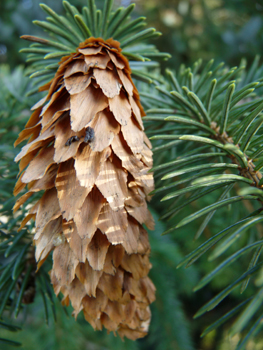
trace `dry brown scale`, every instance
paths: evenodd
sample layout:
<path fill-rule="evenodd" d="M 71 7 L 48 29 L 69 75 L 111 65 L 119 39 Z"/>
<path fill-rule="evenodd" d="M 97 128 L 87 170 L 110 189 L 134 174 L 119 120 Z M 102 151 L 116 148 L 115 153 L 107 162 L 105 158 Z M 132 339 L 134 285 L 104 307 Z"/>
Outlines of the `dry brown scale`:
<path fill-rule="evenodd" d="M 109 331 L 118 332 L 119 336 L 134 339 L 146 336 L 151 316 L 149 305 L 155 298 L 155 287 L 147 275 L 151 266 L 149 259 L 150 249 L 147 231 L 143 228 L 143 224 L 153 230 L 153 219 L 147 208 L 146 202 L 154 186 L 152 173 L 147 173 L 152 166 L 151 145 L 143 130 L 142 118 L 145 114 L 139 100 L 139 94 L 131 79 L 131 72 L 128 61 L 122 54 L 118 42 L 99 38 L 90 38 L 81 44 L 74 54 L 63 58 L 54 79 L 40 90 L 48 90 L 48 95 L 34 106 L 32 115 L 15 144 L 29 138 L 28 144 L 24 146 L 16 158 L 20 163 L 20 176 L 14 191 L 16 195 L 27 186 L 28 191 L 16 201 L 15 211 L 34 193 L 44 190 L 44 195 L 32 208 L 22 223 L 21 229 L 32 217 L 35 221 L 36 231 L 34 238 L 36 249 L 35 255 L 39 268 L 53 249 L 53 266 L 50 274 L 55 293 L 64 293 L 63 304 L 67 305 L 71 302 L 76 317 L 82 309 L 86 319 L 95 329 L 100 330 L 104 327 Z M 87 137 L 92 129 L 93 135 Z"/>

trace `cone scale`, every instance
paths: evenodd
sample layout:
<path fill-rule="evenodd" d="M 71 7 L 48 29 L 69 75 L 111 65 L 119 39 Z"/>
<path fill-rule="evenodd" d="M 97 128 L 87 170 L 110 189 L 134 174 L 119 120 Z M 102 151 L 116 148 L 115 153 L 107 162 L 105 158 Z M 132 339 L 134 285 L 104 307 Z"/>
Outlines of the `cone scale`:
<path fill-rule="evenodd" d="M 20 175 L 14 191 L 16 195 L 27 186 L 27 192 L 17 200 L 14 210 L 18 210 L 32 195 L 40 191 L 44 191 L 42 196 L 34 205 L 22 223 L 21 228 L 31 219 L 35 219 L 35 228 L 34 243 L 36 247 L 35 255 L 39 268 L 53 250 L 53 265 L 50 275 L 54 290 L 57 295 L 61 292 L 64 296 L 62 302 L 65 305 L 73 304 L 75 318 L 82 309 L 85 317 L 95 330 L 100 330 L 104 327 L 109 331 L 117 332 L 120 336 L 135 339 L 146 336 L 151 316 L 149 305 L 155 298 L 155 287 L 147 275 L 151 267 L 149 260 L 150 249 L 147 232 L 141 225 L 145 224 L 149 229 L 153 229 L 153 219 L 147 208 L 146 200 L 150 199 L 149 194 L 153 189 L 153 174 L 148 172 L 152 165 L 152 156 L 151 145 L 144 131 L 142 118 L 145 114 L 139 100 L 139 94 L 131 78 L 131 71 L 127 58 L 122 55 L 119 43 L 111 39 L 106 40 L 92 37 L 81 43 L 75 53 L 63 58 L 53 80 L 40 90 L 47 90 L 47 96 L 34 106 L 32 115 L 25 128 L 20 134 L 16 144 L 30 138 L 16 158 L 20 163 Z"/>

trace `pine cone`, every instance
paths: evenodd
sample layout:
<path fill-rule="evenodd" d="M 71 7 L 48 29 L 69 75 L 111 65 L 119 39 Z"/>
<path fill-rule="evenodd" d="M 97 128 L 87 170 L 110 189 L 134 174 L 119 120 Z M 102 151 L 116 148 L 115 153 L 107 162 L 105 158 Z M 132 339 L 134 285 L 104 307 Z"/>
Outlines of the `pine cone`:
<path fill-rule="evenodd" d="M 122 54 L 118 42 L 111 39 L 105 40 L 92 37 L 81 44 L 75 53 L 63 58 L 53 80 L 41 89 L 48 90 L 48 95 L 33 107 L 34 111 L 24 130 L 20 134 L 16 144 L 26 139 L 31 138 L 15 159 L 20 162 L 21 175 L 13 192 L 16 196 L 27 184 L 28 191 L 16 201 L 15 211 L 33 194 L 44 190 L 44 194 L 31 209 L 29 213 L 22 223 L 21 229 L 32 217 L 35 221 L 36 231 L 34 239 L 38 269 L 43 263 L 53 249 L 53 266 L 51 272 L 51 280 L 56 294 L 63 293 L 64 297 L 62 303 L 66 305 L 72 304 L 75 317 L 82 310 L 87 321 L 96 329 L 101 330 L 103 325 L 108 331 L 118 332 L 120 336 L 135 340 L 146 335 L 151 317 L 149 306 L 155 299 L 155 287 L 147 275 L 151 266 L 149 259 L 150 249 L 147 232 L 141 225 L 145 224 L 149 229 L 153 229 L 153 219 L 147 208 L 146 200 L 153 189 L 153 176 L 148 172 L 152 165 L 151 145 L 143 130 L 142 118 L 145 114 L 139 100 L 139 94 L 131 79 L 131 72 L 128 61 Z"/>

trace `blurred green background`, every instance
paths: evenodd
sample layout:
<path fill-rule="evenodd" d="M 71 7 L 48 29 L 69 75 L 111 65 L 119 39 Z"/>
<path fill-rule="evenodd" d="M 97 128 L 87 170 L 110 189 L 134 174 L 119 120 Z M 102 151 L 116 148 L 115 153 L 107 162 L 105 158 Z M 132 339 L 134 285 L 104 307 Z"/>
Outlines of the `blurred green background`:
<path fill-rule="evenodd" d="M 216 263 L 209 263 L 202 257 L 192 268 L 175 270 L 177 263 L 188 253 L 201 243 L 202 239 L 197 242 L 192 241 L 197 228 L 195 224 L 163 238 L 159 235 L 166 229 L 166 223 L 157 222 L 155 231 L 149 233 L 152 249 L 151 261 L 153 265 L 150 275 L 157 287 L 157 300 L 152 306 L 153 319 L 148 337 L 136 342 L 127 341 L 123 343 L 120 339 L 105 333 L 95 332 L 80 316 L 76 322 L 70 315 L 70 308 L 67 317 L 58 302 L 56 302 L 57 322 L 53 321 L 51 309 L 49 306 L 49 325 L 45 325 L 45 319 L 42 298 L 38 295 L 34 303 L 22 312 L 17 320 L 9 319 L 8 322 L 23 327 L 23 331 L 11 334 L 0 327 L 0 337 L 22 342 L 24 349 L 55 350 L 74 349 L 85 350 L 116 350 L 120 349 L 163 350 L 231 350 L 237 342 L 238 338 L 229 339 L 227 335 L 228 323 L 203 338 L 199 337 L 205 327 L 217 319 L 232 306 L 242 300 L 238 290 L 222 303 L 220 310 L 216 309 L 200 319 L 192 320 L 193 315 L 200 307 L 233 279 L 234 273 L 242 273 L 248 266 L 236 265 L 240 271 L 228 270 L 207 287 L 195 294 L 191 292 L 198 279 L 214 267 Z M 229 66 L 238 66 L 242 57 L 251 63 L 256 54 L 260 54 L 263 49 L 263 2 L 247 0 L 137 0 L 135 15 L 146 16 L 149 24 L 162 32 L 163 36 L 154 43 L 159 50 L 171 53 L 173 58 L 164 64 L 176 69 L 182 64 L 189 65 L 201 57 L 205 62 L 212 58 L 219 62 L 224 61 Z M 17 115 L 10 127 L 17 125 L 12 139 L 5 140 L 0 134 L 2 144 L 10 145 L 10 162 L 13 156 L 11 145 L 14 141 L 19 130 L 24 124 L 29 115 L 29 105 L 35 101 L 26 99 L 24 92 L 28 89 L 21 69 L 14 71 L 17 66 L 25 62 L 25 54 L 17 53 L 21 48 L 28 45 L 18 38 L 23 34 L 42 35 L 42 31 L 31 23 L 33 19 L 45 19 L 45 14 L 39 9 L 39 0 L 0 0 L 0 92 L 1 96 L 0 109 L 6 112 L 5 117 Z M 227 218 L 227 213 L 221 210 L 220 215 L 216 215 L 209 229 L 204 230 L 206 239 L 216 232 L 232 218 Z M 59 13 L 63 12 L 61 1 L 48 0 L 44 2 Z M 150 204 L 156 219 L 162 209 L 158 200 L 154 198 Z M 247 350 L 259 350 L 263 348 L 263 343 L 248 343 Z M 115 0 L 115 7 L 130 5 L 130 0 Z M 77 8 L 86 5 L 86 0 L 70 0 Z M 246 290 L 246 297 L 253 293 L 253 284 Z M 2 350 L 14 348 L 7 345 L 0 346 Z M 7 102 L 12 99 L 11 107 Z M 190 207 L 183 213 L 190 212 Z M 98 0 L 97 5 L 104 3 Z M 6 314 L 6 321 L 10 317 Z"/>

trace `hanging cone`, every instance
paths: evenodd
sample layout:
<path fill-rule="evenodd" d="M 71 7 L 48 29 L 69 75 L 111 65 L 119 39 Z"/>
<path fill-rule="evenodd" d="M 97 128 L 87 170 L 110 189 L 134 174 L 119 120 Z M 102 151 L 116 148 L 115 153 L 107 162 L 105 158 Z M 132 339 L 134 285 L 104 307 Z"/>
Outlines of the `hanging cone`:
<path fill-rule="evenodd" d="M 146 200 L 153 189 L 153 174 L 148 172 L 152 165 L 151 145 L 143 130 L 142 116 L 145 114 L 139 101 L 139 94 L 132 81 L 128 60 L 123 56 L 117 41 L 91 37 L 81 44 L 75 53 L 63 58 L 54 79 L 44 88 L 49 90 L 47 96 L 34 106 L 34 111 L 24 130 L 20 134 L 16 144 L 30 137 L 28 144 L 22 148 L 15 160 L 20 162 L 21 175 L 14 190 L 16 195 L 27 185 L 29 191 L 18 200 L 14 209 L 17 210 L 34 192 L 45 191 L 41 199 L 36 203 L 22 223 L 22 228 L 30 218 L 34 218 L 36 223 L 36 232 L 34 238 L 36 249 L 36 258 L 39 268 L 53 249 L 53 266 L 51 272 L 51 280 L 56 294 L 63 292 L 63 305 L 72 304 L 75 317 L 82 310 L 87 321 L 96 329 L 101 330 L 103 326 L 108 330 L 134 340 L 146 335 L 151 317 L 149 306 L 155 299 L 155 287 L 147 275 L 151 266 L 149 259 L 150 248 L 147 233 L 142 224 L 153 230 L 153 219 L 147 208 Z"/>
<path fill-rule="evenodd" d="M 47 21 L 34 22 L 51 34 L 52 40 L 27 35 L 22 37 L 34 43 L 22 51 L 30 54 L 27 61 L 31 63 L 30 70 L 37 86 L 45 84 L 31 92 L 48 91 L 47 95 L 34 106 L 32 115 L 15 144 L 30 139 L 14 160 L 19 161 L 20 175 L 14 190 L 15 196 L 27 187 L 27 191 L 16 202 L 14 212 L 29 200 L 33 205 L 21 224 L 22 229 L 31 218 L 35 220 L 36 232 L 34 236 L 35 254 L 39 269 L 53 250 L 53 266 L 50 274 L 55 293 L 63 293 L 63 305 L 73 304 L 75 318 L 82 309 L 87 322 L 100 331 L 103 327 L 133 340 L 146 336 L 151 316 L 149 305 L 155 298 L 155 287 L 147 275 L 151 266 L 149 259 L 150 249 L 147 232 L 142 224 L 153 230 L 154 223 L 146 203 L 153 188 L 153 174 L 148 172 L 152 166 L 151 145 L 143 130 L 142 118 L 144 114 L 137 90 L 131 78 L 131 65 L 133 76 L 143 81 L 153 81 L 145 68 L 151 59 L 169 59 L 169 54 L 160 53 L 151 45 L 140 44 L 143 40 L 157 37 L 161 34 L 153 28 L 143 29 L 145 25 L 143 17 L 133 20 L 128 19 L 134 5 L 111 12 L 113 0 L 105 0 L 102 12 L 96 8 L 94 0 L 88 0 L 88 6 L 83 8 L 81 13 L 66 1 L 62 1 L 67 16 L 60 16 L 44 4 L 39 5 L 48 14 Z M 35 203 L 30 196 L 43 190 L 43 196 Z"/>

